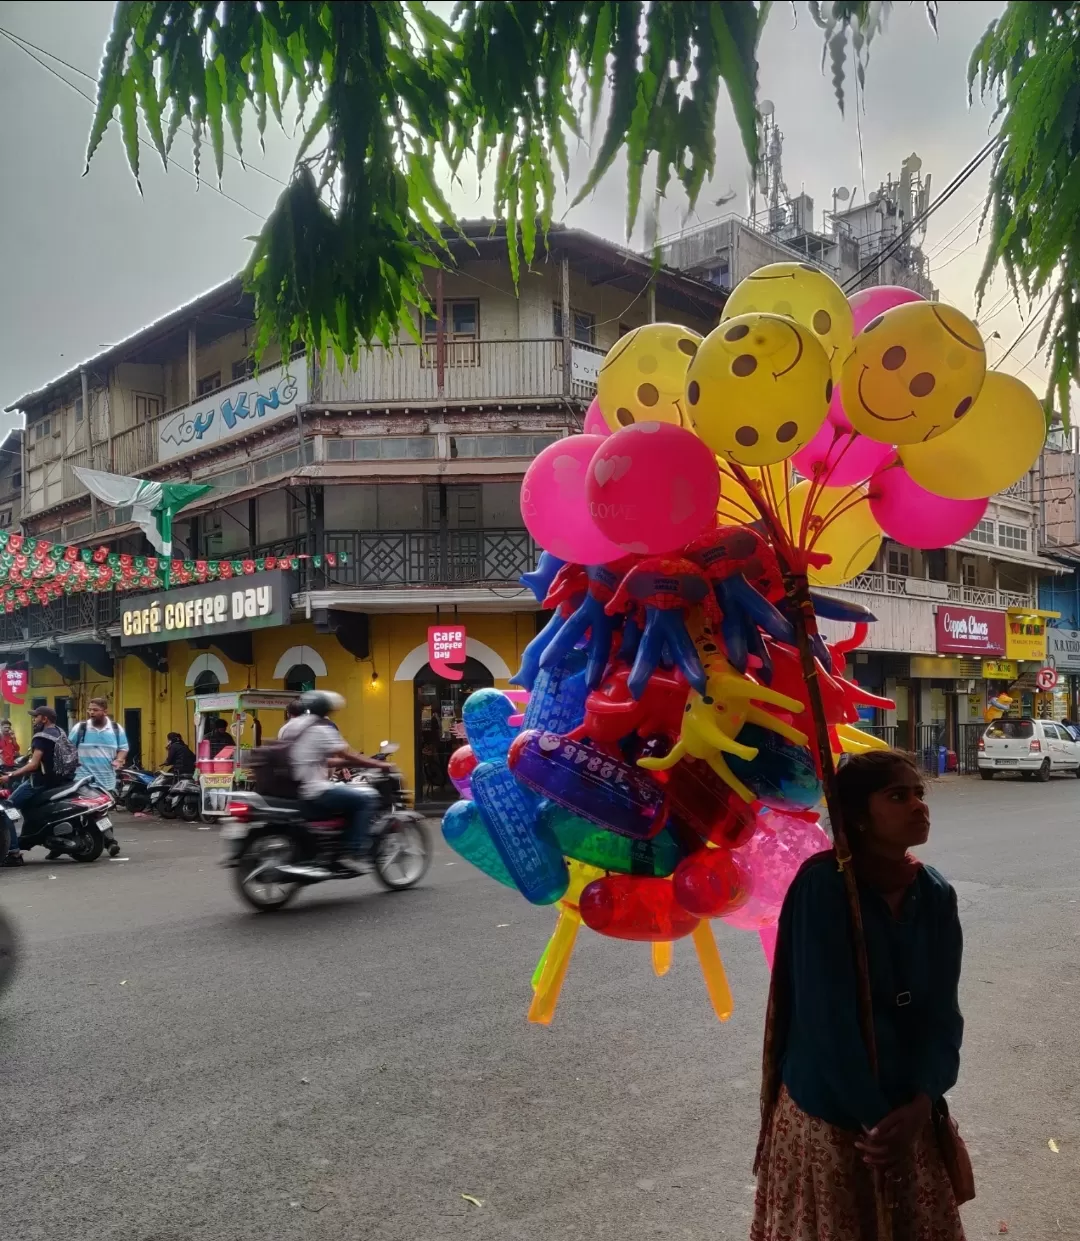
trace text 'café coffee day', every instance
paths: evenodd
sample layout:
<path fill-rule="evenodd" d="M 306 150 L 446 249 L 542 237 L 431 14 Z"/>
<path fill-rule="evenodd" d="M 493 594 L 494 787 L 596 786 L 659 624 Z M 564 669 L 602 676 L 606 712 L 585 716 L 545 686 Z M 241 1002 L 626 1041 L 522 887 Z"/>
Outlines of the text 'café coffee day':
<path fill-rule="evenodd" d="M 287 573 L 276 571 L 223 583 L 205 584 L 163 593 L 126 603 L 121 616 L 121 644 L 127 646 L 280 625 L 288 622 L 290 593 Z"/>

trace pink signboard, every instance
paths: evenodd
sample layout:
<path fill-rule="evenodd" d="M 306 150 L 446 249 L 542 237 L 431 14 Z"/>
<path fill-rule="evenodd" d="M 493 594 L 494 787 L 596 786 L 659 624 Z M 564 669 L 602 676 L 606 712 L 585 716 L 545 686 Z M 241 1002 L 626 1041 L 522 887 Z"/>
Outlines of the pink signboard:
<path fill-rule="evenodd" d="M 24 703 L 29 684 L 29 671 L 24 668 L 18 668 L 4 667 L 0 673 L 0 689 L 2 693 L 3 700 L 9 703 L 20 705 Z"/>
<path fill-rule="evenodd" d="M 456 681 L 462 679 L 464 673 L 460 670 L 449 667 L 450 664 L 463 664 L 466 658 L 466 629 L 462 626 L 431 626 L 428 630 L 428 663 L 436 674 L 448 680 Z"/>
<path fill-rule="evenodd" d="M 935 619 L 936 639 L 936 650 L 940 653 L 974 654 L 981 655 L 1002 655 L 1005 651 L 1006 626 L 1004 613 L 944 604 L 939 606 Z"/>

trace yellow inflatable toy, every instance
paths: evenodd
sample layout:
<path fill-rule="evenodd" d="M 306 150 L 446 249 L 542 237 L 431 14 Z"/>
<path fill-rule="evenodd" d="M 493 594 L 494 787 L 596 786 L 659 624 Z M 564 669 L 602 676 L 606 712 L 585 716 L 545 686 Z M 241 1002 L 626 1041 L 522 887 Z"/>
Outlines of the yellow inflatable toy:
<path fill-rule="evenodd" d="M 665 757 L 638 759 L 638 765 L 648 770 L 668 770 L 685 756 L 704 760 L 723 781 L 748 804 L 754 800 L 754 794 L 732 772 L 721 755 L 728 753 L 750 761 L 757 757 L 758 749 L 739 743 L 735 738 L 745 724 L 752 723 L 771 730 L 797 745 L 806 746 L 808 736 L 753 703 L 767 703 L 792 713 L 804 710 L 801 702 L 760 685 L 737 673 L 723 657 L 713 656 L 705 664 L 707 683 L 705 696 L 691 691 L 683 719 L 679 741 Z"/>

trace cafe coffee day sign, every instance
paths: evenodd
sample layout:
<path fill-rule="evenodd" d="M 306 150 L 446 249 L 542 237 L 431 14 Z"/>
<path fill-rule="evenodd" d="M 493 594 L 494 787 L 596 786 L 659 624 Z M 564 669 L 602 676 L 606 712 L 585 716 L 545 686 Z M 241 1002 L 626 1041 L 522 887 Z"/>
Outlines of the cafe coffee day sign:
<path fill-rule="evenodd" d="M 943 605 L 938 608 L 935 619 L 936 651 L 947 653 L 1002 655 L 1005 651 L 1006 627 L 1004 613 Z"/>
<path fill-rule="evenodd" d="M 1063 673 L 1080 673 L 1080 630 L 1050 628 L 1046 631 L 1047 643 L 1047 663 Z"/>
<path fill-rule="evenodd" d="M 223 441 L 291 414 L 308 400 L 307 365 L 302 357 L 290 362 L 288 369 L 278 366 L 210 394 L 193 404 L 158 422 L 158 461 L 164 461 Z"/>
<path fill-rule="evenodd" d="M 456 626 L 432 626 L 428 628 L 428 663 L 436 674 L 448 680 L 455 681 L 463 679 L 463 671 L 449 667 L 450 664 L 463 664 L 467 658 L 466 648 L 467 638 L 464 626 Z"/>
<path fill-rule="evenodd" d="M 183 639 L 213 638 L 217 635 L 283 625 L 289 622 L 293 578 L 288 572 L 278 570 L 124 599 L 121 612 L 121 647 L 130 647 Z"/>

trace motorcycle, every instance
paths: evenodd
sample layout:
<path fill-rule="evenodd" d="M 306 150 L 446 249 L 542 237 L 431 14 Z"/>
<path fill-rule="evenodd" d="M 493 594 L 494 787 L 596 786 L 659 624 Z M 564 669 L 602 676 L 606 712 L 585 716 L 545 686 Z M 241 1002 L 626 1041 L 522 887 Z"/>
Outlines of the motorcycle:
<path fill-rule="evenodd" d="M 145 812 L 150 806 L 150 789 L 155 777 L 153 773 L 144 770 L 136 765 L 121 768 L 118 775 L 117 805 L 133 814 Z"/>
<path fill-rule="evenodd" d="M 83 776 L 64 786 L 39 790 L 32 801 L 21 809 L 4 802 L 2 812 L 19 833 L 20 849 L 27 851 L 39 846 L 47 849 L 51 860 L 66 854 L 78 862 L 94 862 L 106 846 L 119 850 L 112 838 L 112 823 L 107 813 L 115 803 L 114 797 L 94 784 L 89 776 Z"/>
<path fill-rule="evenodd" d="M 201 788 L 194 775 L 179 775 L 171 773 L 172 783 L 164 786 L 158 805 L 163 816 L 167 818 L 181 817 L 185 822 L 195 822 L 199 820 L 201 811 Z"/>
<path fill-rule="evenodd" d="M 259 912 L 282 910 L 303 887 L 329 880 L 355 878 L 373 871 L 377 879 L 389 890 L 404 890 L 421 881 L 431 862 L 432 846 L 421 816 L 410 808 L 402 774 L 397 768 L 355 777 L 351 783 L 362 783 L 379 796 L 380 805 L 371 828 L 371 849 L 369 867 L 354 870 L 341 865 L 343 818 L 309 820 L 303 803 L 294 800 L 265 796 L 252 791 L 232 791 L 221 830 L 228 852 L 224 865 L 233 870 L 234 884 L 241 898 Z M 384 741 L 377 758 L 386 761 L 400 747 Z"/>

